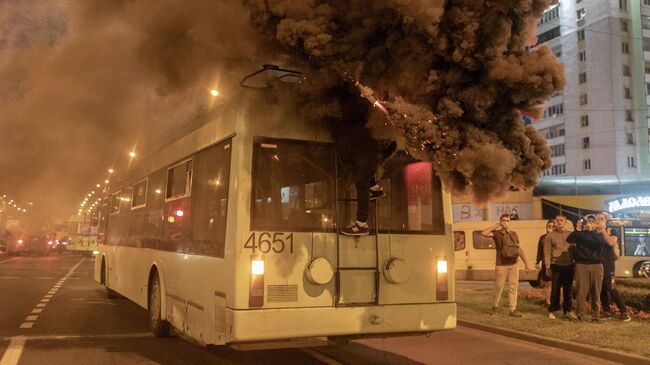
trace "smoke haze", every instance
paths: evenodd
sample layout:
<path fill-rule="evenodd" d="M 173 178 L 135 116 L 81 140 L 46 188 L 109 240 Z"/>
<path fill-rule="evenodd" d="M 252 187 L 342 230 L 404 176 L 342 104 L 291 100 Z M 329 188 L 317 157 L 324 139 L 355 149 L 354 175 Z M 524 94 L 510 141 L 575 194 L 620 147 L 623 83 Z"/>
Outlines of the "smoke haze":
<path fill-rule="evenodd" d="M 243 76 L 262 65 L 282 59 L 306 72 L 308 77 L 295 92 L 304 118 L 342 118 L 350 88 L 344 84 L 360 83 L 354 90 L 384 100 L 390 119 L 375 110 L 369 124 L 376 134 L 390 135 L 415 156 L 433 162 L 447 189 L 472 196 L 476 202 L 485 202 L 512 187 L 531 188 L 542 170 L 550 167 L 550 152 L 543 137 L 531 127 L 523 127 L 521 113 L 540 113 L 537 107 L 565 85 L 560 64 L 545 46 L 528 53 L 523 49 L 531 28 L 552 0 L 378 0 L 374 1 L 258 0 L 183 0 L 0 0 L 0 190 L 20 202 L 33 201 L 43 215 L 67 217 L 95 184 L 104 181 L 107 167 L 124 165 L 127 151 L 133 148 L 142 152 L 189 123 L 199 123 L 214 101 L 207 92 L 215 86 L 224 96 L 234 92 Z"/>

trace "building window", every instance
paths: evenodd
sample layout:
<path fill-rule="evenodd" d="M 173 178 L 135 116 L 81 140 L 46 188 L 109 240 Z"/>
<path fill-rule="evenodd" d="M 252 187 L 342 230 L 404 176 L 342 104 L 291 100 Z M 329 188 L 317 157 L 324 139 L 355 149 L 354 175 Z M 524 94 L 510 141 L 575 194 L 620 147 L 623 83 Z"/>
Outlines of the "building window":
<path fill-rule="evenodd" d="M 650 6 L 650 0 L 643 0 L 643 4 L 647 6 Z"/>
<path fill-rule="evenodd" d="M 627 42 L 622 42 L 622 52 L 626 54 L 630 53 L 629 52 L 629 46 Z"/>
<path fill-rule="evenodd" d="M 541 44 L 549 41 L 560 36 L 561 35 L 560 30 L 560 26 L 557 26 L 545 32 L 541 33 L 538 37 L 538 44 Z"/>
<path fill-rule="evenodd" d="M 556 145 L 550 146 L 551 152 L 552 150 L 553 157 L 564 156 L 565 156 L 565 145 L 563 144 L 558 144 L 560 145 Z"/>
<path fill-rule="evenodd" d="M 559 104 L 553 105 L 547 108 L 544 113 L 543 118 L 551 118 L 556 117 L 560 115 L 563 115 L 563 104 L 561 103 Z"/>
<path fill-rule="evenodd" d="M 646 83 L 647 95 L 650 95 L 650 83 Z"/>
<path fill-rule="evenodd" d="M 583 160 L 583 170 L 586 171 L 590 171 L 591 169 L 591 161 L 590 159 L 587 159 Z"/>
<path fill-rule="evenodd" d="M 577 10 L 576 15 L 577 17 L 577 21 L 579 21 L 585 18 L 586 14 L 586 9 L 584 8 Z"/>
<path fill-rule="evenodd" d="M 582 41 L 585 40 L 585 30 L 583 29 L 577 31 L 577 35 L 578 41 Z"/>
<path fill-rule="evenodd" d="M 586 62 L 586 51 L 584 50 L 579 52 L 579 61 L 582 62 Z"/>
<path fill-rule="evenodd" d="M 633 115 L 631 110 L 626 110 L 626 121 L 634 121 Z"/>
<path fill-rule="evenodd" d="M 562 56 L 562 49 L 561 45 L 559 45 L 552 48 L 552 50 L 553 54 L 558 58 Z"/>
<path fill-rule="evenodd" d="M 590 147 L 590 138 L 588 137 L 583 137 L 582 141 L 582 145 L 583 149 L 589 149 Z"/>
<path fill-rule="evenodd" d="M 628 65 L 623 65 L 623 76 L 628 76 L 632 75 L 630 73 L 630 69 Z"/>
<path fill-rule="evenodd" d="M 588 98 L 587 94 L 581 94 L 579 97 L 579 101 L 580 105 L 584 105 L 588 104 Z"/>
<path fill-rule="evenodd" d="M 566 173 L 566 164 L 559 164 L 557 165 L 553 165 L 551 169 L 551 175 L 565 175 Z"/>
<path fill-rule="evenodd" d="M 555 6 L 555 7 L 547 9 L 544 13 L 544 14 L 540 20 L 540 25 L 544 24 L 550 21 L 559 17 L 560 13 L 560 8 L 559 4 Z"/>
<path fill-rule="evenodd" d="M 635 156 L 628 156 L 627 159 L 627 166 L 631 168 L 636 168 Z"/>
<path fill-rule="evenodd" d="M 631 92 L 630 88 L 626 88 L 628 87 L 624 88 L 624 95 L 626 99 L 631 99 Z"/>
<path fill-rule="evenodd" d="M 627 140 L 627 144 L 630 145 L 634 145 L 635 143 L 634 134 L 632 133 L 626 133 Z"/>
<path fill-rule="evenodd" d="M 650 51 L 650 38 L 644 37 L 642 40 L 643 50 L 646 51 Z"/>
<path fill-rule="evenodd" d="M 588 127 L 589 125 L 589 119 L 588 115 L 582 115 L 581 118 L 581 127 Z"/>
<path fill-rule="evenodd" d="M 583 72 L 579 73 L 579 82 L 580 84 L 588 82 L 587 81 L 587 77 L 586 72 Z"/>
<path fill-rule="evenodd" d="M 628 24 L 626 20 L 622 19 L 620 21 L 621 28 L 621 32 L 628 32 Z"/>
<path fill-rule="evenodd" d="M 650 18 L 649 16 L 641 15 L 642 28 L 645 29 L 650 29 Z"/>
<path fill-rule="evenodd" d="M 628 9 L 628 4 L 627 0 L 619 0 L 619 9 L 623 11 L 627 11 Z"/>
<path fill-rule="evenodd" d="M 645 61 L 645 72 L 646 74 L 650 74 L 650 61 Z"/>

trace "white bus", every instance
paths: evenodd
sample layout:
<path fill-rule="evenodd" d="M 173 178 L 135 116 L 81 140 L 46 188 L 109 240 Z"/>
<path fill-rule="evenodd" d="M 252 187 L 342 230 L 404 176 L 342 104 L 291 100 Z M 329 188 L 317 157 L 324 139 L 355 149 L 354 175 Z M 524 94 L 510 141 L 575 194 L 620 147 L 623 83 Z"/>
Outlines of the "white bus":
<path fill-rule="evenodd" d="M 338 228 L 351 222 L 356 202 L 344 195 L 343 178 L 337 175 L 336 152 L 327 126 L 303 122 L 287 107 L 268 102 L 264 94 L 251 94 L 246 91 L 226 102 L 203 126 L 170 144 L 132 169 L 130 182 L 111 192 L 99 220 L 101 242 L 95 265 L 95 279 L 106 287 L 108 295 L 119 293 L 148 310 L 152 330 L 156 336 L 167 336 L 171 329 L 202 344 L 229 345 L 294 346 L 328 339 L 425 333 L 456 327 L 456 305 L 454 299 L 454 254 L 451 224 L 451 201 L 429 163 L 409 161 L 386 173 L 381 182 L 388 195 L 371 204 L 370 235 L 359 238 L 338 235 Z"/>
<path fill-rule="evenodd" d="M 614 219 L 608 221 L 608 226 L 618 238 L 620 254 L 616 262 L 616 270 L 615 275 L 619 277 L 641 277 L 650 278 L 650 221 L 646 220 L 634 220 Z"/>
<path fill-rule="evenodd" d="M 462 280 L 475 280 L 479 281 L 494 280 L 494 273 L 496 261 L 496 252 L 494 239 L 482 235 L 480 232 L 496 222 L 483 221 L 454 222 L 453 227 L 456 256 L 456 278 Z M 520 275 L 520 281 L 529 281 L 533 286 L 537 286 L 539 279 L 539 272 L 534 267 L 536 260 L 539 238 L 546 233 L 546 220 L 511 220 L 510 225 L 511 229 L 516 232 L 519 238 L 521 248 L 523 249 L 531 270 L 527 274 L 522 260 L 518 260 Z"/>

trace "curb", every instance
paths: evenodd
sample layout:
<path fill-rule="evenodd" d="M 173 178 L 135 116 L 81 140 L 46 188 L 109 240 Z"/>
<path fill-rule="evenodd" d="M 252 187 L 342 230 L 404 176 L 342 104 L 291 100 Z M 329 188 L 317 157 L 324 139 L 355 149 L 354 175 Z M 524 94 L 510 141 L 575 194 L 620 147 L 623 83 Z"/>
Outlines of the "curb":
<path fill-rule="evenodd" d="M 555 339 L 504 328 L 471 321 L 461 320 L 457 320 L 458 325 L 478 330 L 490 332 L 505 336 L 560 349 L 574 352 L 607 360 L 624 364 L 635 365 L 650 365 L 650 358 L 645 357 L 638 355 L 634 355 L 615 350 L 611 350 L 589 345 Z"/>

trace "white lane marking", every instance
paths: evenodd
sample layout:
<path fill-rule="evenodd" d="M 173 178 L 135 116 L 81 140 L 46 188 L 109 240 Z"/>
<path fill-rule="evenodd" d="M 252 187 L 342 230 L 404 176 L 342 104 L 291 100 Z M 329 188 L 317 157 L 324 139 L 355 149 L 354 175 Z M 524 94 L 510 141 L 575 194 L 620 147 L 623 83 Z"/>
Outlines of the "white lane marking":
<path fill-rule="evenodd" d="M 301 350 L 308 355 L 326 364 L 331 365 L 344 365 L 344 364 L 333 359 L 319 352 L 309 348 L 302 348 Z"/>
<path fill-rule="evenodd" d="M 24 329 L 32 328 L 34 324 L 34 322 L 23 322 L 20 326 L 19 328 Z"/>
<path fill-rule="evenodd" d="M 47 303 L 51 300 L 48 298 L 44 298 L 39 301 L 42 303 Z"/>
<path fill-rule="evenodd" d="M 34 314 L 38 314 L 42 312 L 43 310 L 43 308 L 34 308 L 31 313 Z"/>
<path fill-rule="evenodd" d="M 50 294 L 48 294 L 43 297 L 45 298 L 51 298 L 54 296 Z"/>
<path fill-rule="evenodd" d="M 148 332 L 143 333 L 117 334 L 95 335 L 54 335 L 32 336 L 21 336 L 24 340 L 29 341 L 39 341 L 62 340 L 86 340 L 103 339 L 148 338 L 153 337 L 153 334 Z M 12 340 L 12 337 L 7 337 L 3 338 L 0 338 L 0 341 L 5 341 Z"/>
<path fill-rule="evenodd" d="M 47 303 L 37 303 L 35 307 L 38 308 L 43 308 L 45 307 Z"/>
<path fill-rule="evenodd" d="M 7 277 L 0 277 L 0 279 L 21 279 L 21 277 L 9 276 L 5 276 Z"/>
<path fill-rule="evenodd" d="M 1 360 L 0 361 L 0 365 L 17 365 L 23 351 L 26 340 L 22 335 L 17 337 L 12 337 L 10 343 Z"/>
<path fill-rule="evenodd" d="M 11 258 L 6 260 L 0 261 L 0 263 L 8 262 L 14 260 L 18 259 L 18 257 L 13 257 L 15 258 Z"/>
<path fill-rule="evenodd" d="M 26 317 L 25 321 L 35 321 L 38 317 L 38 315 L 30 315 Z"/>

